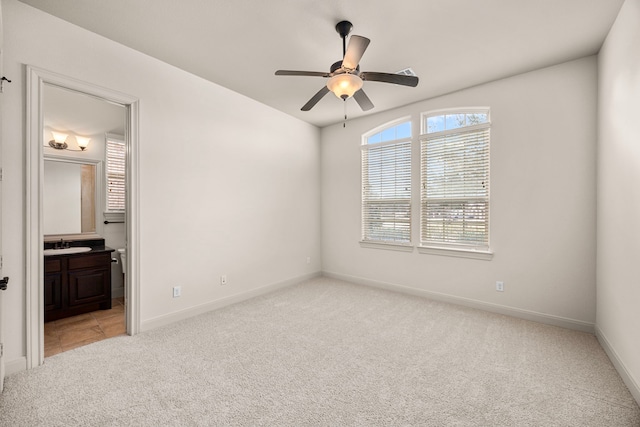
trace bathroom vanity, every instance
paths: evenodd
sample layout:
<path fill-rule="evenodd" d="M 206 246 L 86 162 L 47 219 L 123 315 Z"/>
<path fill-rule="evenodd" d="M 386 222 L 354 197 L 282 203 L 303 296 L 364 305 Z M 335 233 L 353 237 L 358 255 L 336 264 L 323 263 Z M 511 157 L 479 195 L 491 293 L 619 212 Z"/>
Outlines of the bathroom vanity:
<path fill-rule="evenodd" d="M 44 270 L 44 317 L 46 322 L 98 310 L 111 309 L 111 253 L 115 250 L 104 246 L 104 240 L 98 241 L 57 243 L 45 243 Z"/>

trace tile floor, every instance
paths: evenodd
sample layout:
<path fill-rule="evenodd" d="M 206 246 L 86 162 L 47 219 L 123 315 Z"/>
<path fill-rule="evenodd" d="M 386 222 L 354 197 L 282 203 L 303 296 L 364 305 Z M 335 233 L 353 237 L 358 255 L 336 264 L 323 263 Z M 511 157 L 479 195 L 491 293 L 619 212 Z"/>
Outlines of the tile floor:
<path fill-rule="evenodd" d="M 123 298 L 112 299 L 112 308 L 108 310 L 102 310 L 45 323 L 44 328 L 44 356 L 48 357 L 78 347 L 126 333 L 124 303 Z"/>

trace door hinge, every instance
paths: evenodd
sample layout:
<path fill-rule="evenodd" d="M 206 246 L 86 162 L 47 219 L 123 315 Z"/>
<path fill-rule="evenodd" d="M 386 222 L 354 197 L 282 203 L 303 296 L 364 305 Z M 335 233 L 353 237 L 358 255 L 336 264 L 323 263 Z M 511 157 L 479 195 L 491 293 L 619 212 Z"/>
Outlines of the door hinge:
<path fill-rule="evenodd" d="M 3 343 L 0 343 L 0 358 L 3 357 Z"/>

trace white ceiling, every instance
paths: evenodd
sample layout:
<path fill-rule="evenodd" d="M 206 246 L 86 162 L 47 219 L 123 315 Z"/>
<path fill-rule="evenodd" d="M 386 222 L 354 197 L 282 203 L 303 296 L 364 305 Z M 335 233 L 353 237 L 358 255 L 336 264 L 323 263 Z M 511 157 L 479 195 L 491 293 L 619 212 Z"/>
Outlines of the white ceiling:
<path fill-rule="evenodd" d="M 299 110 L 326 82 L 323 78 L 273 76 L 277 69 L 325 71 L 342 56 L 341 40 L 334 28 L 337 21 L 348 20 L 355 26 L 352 33 L 370 38 L 371 42 L 360 63 L 362 71 L 396 72 L 410 66 L 420 78 L 419 87 L 413 88 L 366 81 L 364 89 L 376 106 L 367 115 L 493 80 L 597 53 L 617 15 L 624 0 L 348 0 L 83 0 L 20 0 L 28 4 L 254 99 L 313 124 L 323 126 L 342 121 L 343 102 L 329 93 L 308 113 Z M 346 101 L 350 118 L 364 115 L 353 99 Z"/>

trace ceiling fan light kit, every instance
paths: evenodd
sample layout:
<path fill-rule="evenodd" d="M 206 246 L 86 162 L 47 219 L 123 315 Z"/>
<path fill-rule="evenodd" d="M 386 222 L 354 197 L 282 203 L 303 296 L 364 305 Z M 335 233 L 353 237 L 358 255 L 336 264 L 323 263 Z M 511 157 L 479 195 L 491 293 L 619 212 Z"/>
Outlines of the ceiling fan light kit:
<path fill-rule="evenodd" d="M 355 92 L 361 89 L 363 85 L 362 79 L 355 74 L 343 73 L 331 77 L 327 83 L 327 88 L 339 98 L 345 100 L 353 96 Z"/>
<path fill-rule="evenodd" d="M 409 75 L 377 72 L 360 72 L 359 62 L 370 42 L 368 38 L 356 35 L 351 36 L 347 47 L 346 39 L 354 26 L 348 21 L 341 21 L 335 27 L 343 42 L 343 59 L 334 63 L 328 73 L 324 72 L 281 70 L 276 71 L 274 75 L 283 76 L 309 76 L 329 78 L 327 84 L 318 91 L 300 110 L 308 111 L 320 101 L 328 92 L 332 92 L 339 98 L 345 101 L 350 98 L 354 98 L 363 111 L 367 111 L 373 108 L 373 104 L 363 90 L 364 81 L 374 81 L 414 87 L 418 85 L 418 77 Z"/>

